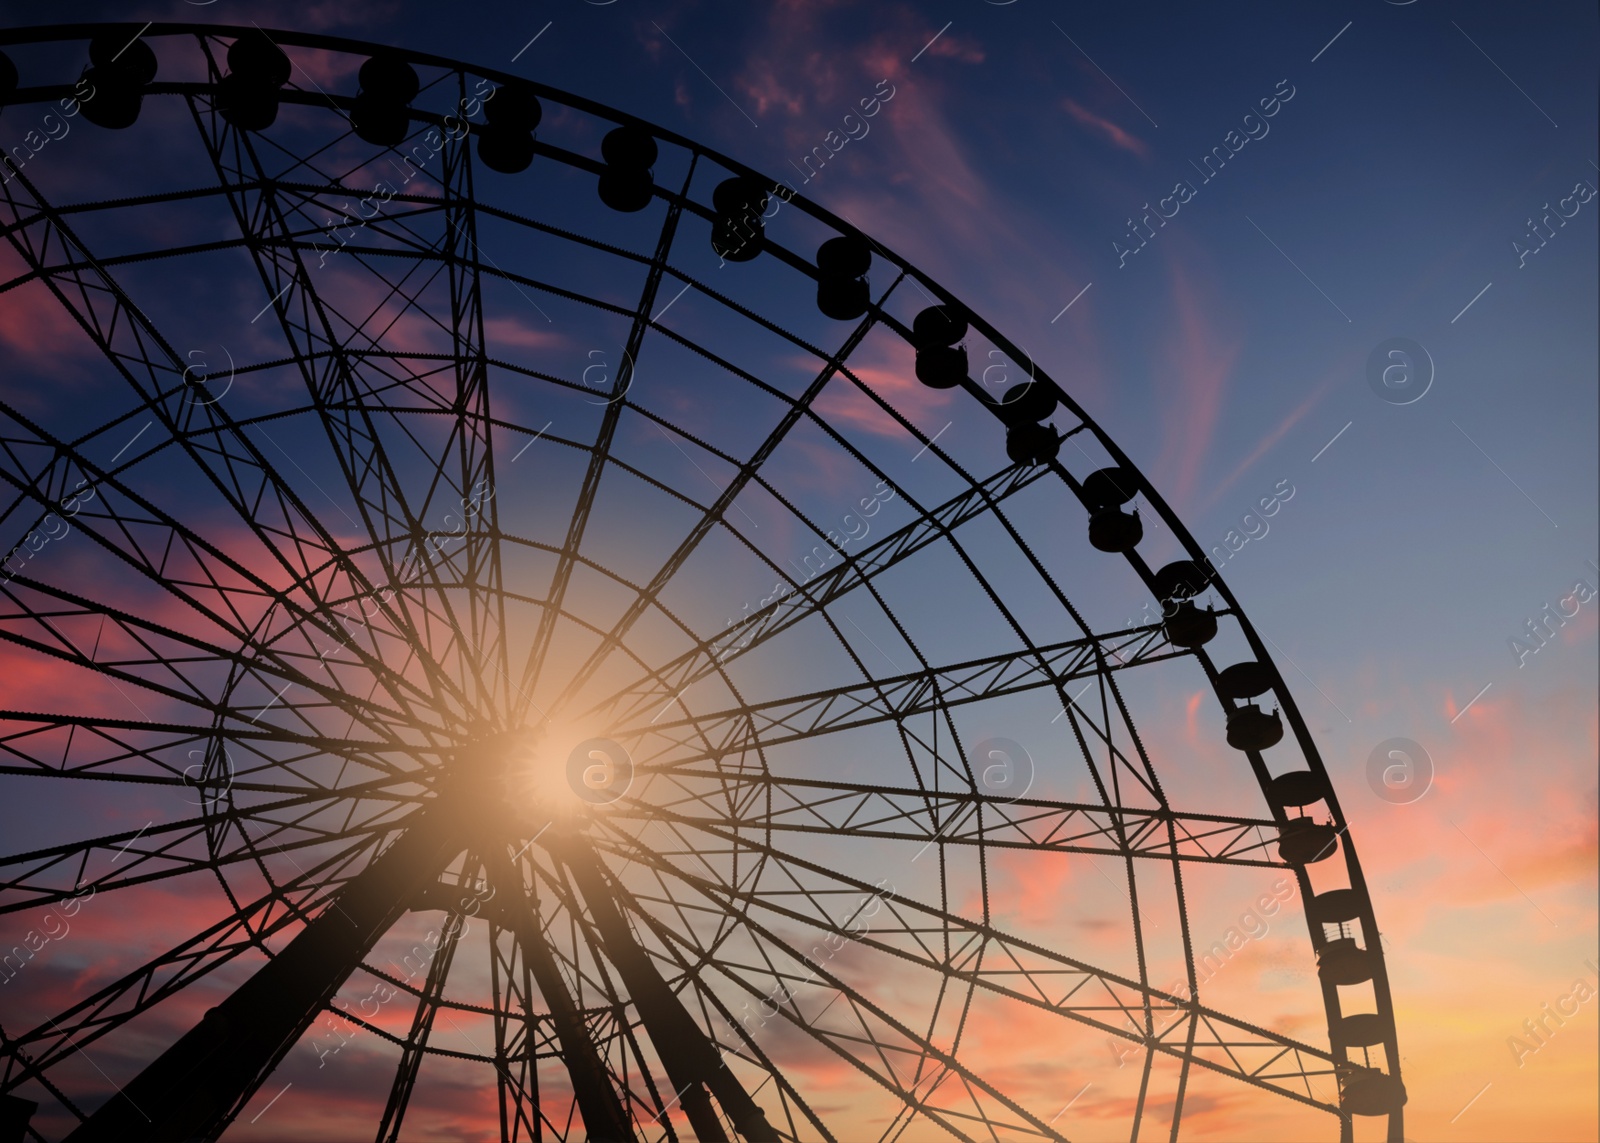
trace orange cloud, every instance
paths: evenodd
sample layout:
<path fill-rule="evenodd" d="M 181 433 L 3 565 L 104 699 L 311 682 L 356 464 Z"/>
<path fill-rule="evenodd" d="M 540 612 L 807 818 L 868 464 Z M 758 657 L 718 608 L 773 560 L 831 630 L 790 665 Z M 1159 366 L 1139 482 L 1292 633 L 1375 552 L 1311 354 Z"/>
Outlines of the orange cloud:
<path fill-rule="evenodd" d="M 1185 724 L 1187 740 L 1192 747 L 1199 747 L 1201 742 L 1197 721 L 1197 716 L 1201 702 L 1205 696 L 1204 692 L 1198 690 L 1185 702 L 1185 710 L 1186 720 Z"/>

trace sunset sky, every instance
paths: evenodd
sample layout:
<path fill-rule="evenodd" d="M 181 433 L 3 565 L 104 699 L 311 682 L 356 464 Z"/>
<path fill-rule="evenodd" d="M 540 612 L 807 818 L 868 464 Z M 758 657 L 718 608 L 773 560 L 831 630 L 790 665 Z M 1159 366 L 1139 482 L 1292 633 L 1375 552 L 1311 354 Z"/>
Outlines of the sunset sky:
<path fill-rule="evenodd" d="M 1597 358 L 1600 18 L 1592 4 L 1347 0 L 1117 8 L 1011 0 L 860 4 L 806 0 L 754 5 L 619 0 L 443 7 L 398 2 L 140 2 L 75 6 L 74 18 L 255 24 L 404 47 L 523 76 L 657 124 L 788 184 L 928 274 L 1046 370 L 1134 461 L 1203 548 L 1229 552 L 1221 574 L 1268 645 L 1331 775 L 1382 926 L 1407 1090 L 1406 1139 L 1486 1142 L 1595 1140 L 1600 1114 L 1600 909 L 1596 909 L 1600 663 L 1600 362 Z M 829 387 L 816 409 L 925 506 L 956 495 L 955 462 L 982 478 L 1006 466 L 993 420 L 914 380 L 903 340 L 874 331 L 851 357 L 853 373 L 954 460 L 938 470 L 860 388 Z M 1201 866 L 1187 885 L 1194 939 L 1205 947 L 1252 914 L 1261 929 L 1210 986 L 1209 1005 L 1327 1046 L 1300 896 L 1274 891 L 1270 869 L 1229 881 Z M 0 996 L 7 1035 L 209 922 L 224 900 L 214 878 L 97 897 Z M 962 1051 L 1045 1114 L 1082 1095 L 1062 1122 L 1071 1138 L 1123 1138 L 1137 1076 L 1106 1036 L 1051 1037 L 1054 1025 L 979 1006 Z M 130 401 L 72 319 L 35 283 L 0 295 L 0 394 L 68 438 L 113 419 Z M 1193 811 L 1268 816 L 1200 672 L 1183 663 L 1125 683 L 1136 723 L 1175 803 Z M 997 912 L 1014 933 L 1126 973 L 1127 884 L 1041 854 L 1004 852 L 983 871 Z M 80 121 L 22 169 L 62 202 L 109 199 L 208 180 L 186 111 L 117 135 Z M 205 258 L 117 268 L 175 345 L 265 362 L 281 350 L 251 314 L 269 300 L 247 262 Z M 368 1044 L 326 1069 L 297 1046 L 283 1103 L 252 1125 L 277 1083 L 251 1103 L 228 1139 L 370 1136 L 393 1065 Z M 1121 562 L 1087 547 L 1078 502 L 1043 486 L 1017 492 L 1011 518 L 1100 631 L 1149 622 L 1148 594 Z M 933 552 L 886 588 L 928 662 L 957 662 L 1010 647 L 969 571 Z M 622 339 L 627 324 L 503 287 L 485 299 L 485 334 L 503 359 L 574 378 Z M 188 813 L 139 787 L 40 793 L 38 779 L 1 776 L 6 854 Z M 730 453 L 748 455 L 773 409 L 669 346 L 639 368 L 641 399 Z M 563 170 L 542 181 L 484 177 L 480 199 L 649 254 L 660 216 L 605 213 L 587 177 Z M 1038 768 L 1034 797 L 1091 799 L 1051 699 L 1033 693 L 956 716 L 964 738 L 1021 742 Z M 641 584 L 679 540 L 690 515 L 647 490 L 600 501 L 591 557 Z M 824 523 L 861 511 L 875 478 L 808 428 L 766 470 L 792 503 Z M 1183 1137 L 1222 1140 L 1334 1139 L 1332 1119 L 1241 1096 L 1208 1076 L 1193 1086 Z M 771 574 L 719 537 L 663 596 L 705 636 L 771 588 Z M 539 441 L 517 468 L 498 460 L 501 517 L 559 544 L 583 461 Z M 849 326 L 824 319 L 769 262 L 725 266 L 696 246 L 686 270 L 815 344 L 836 344 Z M 8 642 L 0 651 L 5 709 L 136 716 L 114 684 L 46 666 Z M 692 291 L 667 323 L 796 394 L 816 365 L 768 332 L 746 332 Z M 599 257 L 485 226 L 483 247 L 529 275 L 637 301 L 637 277 L 613 281 Z M 785 655 L 750 656 L 745 697 L 776 698 L 843 682 L 844 656 L 798 627 Z M 974 551 L 1043 644 L 1074 637 L 1009 540 L 979 521 Z M 736 472 L 640 421 L 622 439 L 642 471 L 705 501 Z M 820 1114 L 883 1129 L 882 1095 L 833 1059 L 801 1054 L 795 1068 Z M 465 1072 L 436 1075 L 415 1121 L 449 1139 L 496 1129 L 491 1098 Z M 807 838 L 794 850 L 923 895 L 936 889 L 913 844 L 820 847 Z M 549 416 L 554 438 L 593 436 L 600 414 L 575 395 L 509 389 L 498 412 L 533 433 Z M 249 540 L 168 451 L 136 470 L 242 554 Z M 98 235 L 131 248 L 210 240 L 232 217 L 214 202 Z M 243 978 L 235 965 L 115 1051 L 126 1076 Z M 735 501 L 762 551 L 793 566 L 815 544 L 773 494 Z M 847 613 L 871 673 L 910 671 L 911 642 L 868 606 Z M 576 112 L 547 106 L 538 138 L 598 156 L 600 131 Z M 852 781 L 855 760 L 805 745 L 773 750 L 798 774 Z M 876 971 L 852 945 L 835 966 L 915 1008 L 924 984 Z M 316 271 L 323 290 L 388 304 L 345 253 Z M 279 430 L 309 484 L 343 478 L 290 417 Z M 356 58 L 302 50 L 297 75 L 353 91 Z M 65 544 L 51 571 L 64 583 L 106 585 L 111 566 Z M 1162 927 L 1162 872 L 1152 887 L 1154 974 L 1175 980 L 1175 926 Z M 398 313 L 385 344 L 421 354 L 438 348 L 437 331 Z M 597 574 L 574 589 L 609 624 L 625 604 Z M 1432 382 L 1383 386 L 1395 338 Z M 1148 511 L 1142 552 L 1153 568 L 1181 553 Z M 42 111 L 24 106 L 0 114 L 0 146 L 19 144 Z M 399 960 L 429 932 L 415 915 L 381 947 Z M 165 623 L 182 609 L 134 584 L 125 599 Z M 1403 782 L 1384 784 L 1396 738 L 1422 750 Z M 679 633 L 644 623 L 641 654 L 677 655 Z M 904 497 L 884 497 L 874 539 L 913 518 Z M 46 22 L 39 5 L 2 3 L 0 28 Z M 576 663 L 593 648 L 587 633 L 565 631 L 552 655 Z M 655 178 L 676 189 L 688 166 L 664 147 Z M 235 397 L 260 412 L 278 393 L 265 380 Z M 576 739 L 608 728 L 575 718 L 548 732 Z M 905 285 L 891 308 L 907 323 L 923 302 Z M 806 220 L 795 247 L 809 258 L 824 232 Z M 24 272 L 11 245 L 0 248 L 0 281 Z M 845 121 L 869 99 L 879 107 L 859 133 Z M 94 438 L 108 456 L 136 421 Z M 32 921 L 0 916 L 7 948 Z M 349 1119 L 315 1120 L 312 1094 Z M 375 159 L 349 186 L 387 177 Z M 5 551 L 27 530 L 7 516 Z M 410 1012 L 383 1015 L 403 1037 Z"/>

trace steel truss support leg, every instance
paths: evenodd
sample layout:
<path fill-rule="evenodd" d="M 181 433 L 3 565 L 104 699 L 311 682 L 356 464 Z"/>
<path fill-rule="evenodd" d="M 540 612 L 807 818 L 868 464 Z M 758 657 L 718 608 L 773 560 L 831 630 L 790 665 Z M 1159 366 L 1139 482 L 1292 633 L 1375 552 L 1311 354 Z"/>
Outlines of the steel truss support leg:
<path fill-rule="evenodd" d="M 593 1143 L 633 1143 L 635 1137 L 623 1105 L 611 1083 L 604 1064 L 546 942 L 536 914 L 521 881 L 501 845 L 491 845 L 483 858 L 500 907 L 500 923 L 514 933 L 524 958 L 549 1009 L 588 1137 Z"/>
<path fill-rule="evenodd" d="M 29 1129 L 29 1122 L 32 1116 L 37 1110 L 38 1104 L 34 1101 L 10 1094 L 0 1096 L 0 1143 L 25 1143 Z"/>
<path fill-rule="evenodd" d="M 422 886 L 434 878 L 466 847 L 459 822 L 433 810 L 423 812 L 388 848 L 346 884 L 319 915 L 277 955 L 68 1136 L 68 1143 L 155 1143 L 215 1139 L 324 1008 L 384 932 L 404 913 Z"/>
<path fill-rule="evenodd" d="M 585 839 L 570 836 L 550 845 L 570 871 L 599 930 L 605 952 L 623 979 L 697 1137 L 705 1143 L 726 1143 L 727 1137 L 709 1099 L 713 1094 L 741 1136 L 753 1143 L 778 1143 L 780 1138 L 759 1107 L 723 1062 L 721 1056 L 635 939 L 615 901 L 616 895 L 601 868 L 600 861 Z"/>

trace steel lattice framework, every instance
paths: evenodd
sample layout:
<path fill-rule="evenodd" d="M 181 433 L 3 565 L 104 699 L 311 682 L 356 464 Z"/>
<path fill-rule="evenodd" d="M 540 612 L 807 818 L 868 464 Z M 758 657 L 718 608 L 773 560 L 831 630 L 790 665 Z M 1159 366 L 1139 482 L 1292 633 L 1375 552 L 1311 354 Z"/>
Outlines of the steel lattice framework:
<path fill-rule="evenodd" d="M 398 1140 L 415 1094 L 436 1074 L 493 1093 L 502 1139 L 1066 1138 L 1090 1128 L 1059 1105 L 1088 1073 L 1070 1044 L 1128 1044 L 1123 1134 L 1180 1138 L 1187 1091 L 1203 1080 L 1266 1106 L 1299 1105 L 1347 1141 L 1364 1115 L 1403 1137 L 1397 1041 L 1377 926 L 1345 821 L 1308 729 L 1256 631 L 1187 531 L 1124 453 L 1025 352 L 907 261 L 871 242 L 872 289 L 852 319 L 818 318 L 810 298 L 833 274 L 809 245 L 856 228 L 726 156 L 607 107 L 490 69 L 326 37 L 216 25 L 51 27 L 0 34 L 22 80 L 3 91 L 6 125 L 78 114 L 80 166 L 53 151 L 6 156 L 0 306 L 56 315 L 40 334 L 89 348 L 82 386 L 22 384 L 24 361 L 0 385 L 1 638 L 10 693 L 0 703 L 0 782 L 36 814 L 0 857 L 0 912 L 26 1002 L 6 990 L 0 1078 L 15 1139 L 243 1138 L 304 1067 L 359 1034 L 390 1066 L 372 1133 Z M 1307 1042 L 1209 998 L 1189 881 L 1204 874 L 1255 886 L 1268 874 L 1290 878 L 1306 904 L 1317 1033 Z M 921 388 L 883 383 L 886 356 L 907 376 L 929 340 L 909 309 L 957 313 L 1045 406 L 1063 450 L 998 461 L 1015 418 L 993 387 L 963 374 L 941 400 L 994 443 L 982 470 L 918 425 Z M 1176 671 L 1215 692 L 1250 806 L 1187 808 L 1192 760 L 1142 739 L 1131 711 Z M 1009 860 L 1095 871 L 1112 887 L 1126 953 L 1069 952 L 1068 915 L 1089 914 L 1097 887 L 1067 883 L 1057 915 L 1031 923 L 1003 895 Z M 1030 702 L 1047 713 L 1082 789 L 995 790 L 973 737 Z M 122 957 L 58 990 L 29 934 L 50 911 L 88 918 L 124 899 Z M 1137 494 L 1178 558 L 1152 568 L 1138 539 L 1064 556 L 1060 545 Z M 995 1030 L 1013 1022 L 1061 1040 L 1054 1087 L 994 1065 Z M 865 536 L 834 532 L 819 456 L 880 490 L 847 505 L 896 503 Z M 1142 624 L 1076 598 L 1122 566 L 1162 609 Z M 594 180 L 640 179 L 619 145 L 647 136 L 654 169 L 638 211 L 595 204 Z M 210 296 L 241 353 L 197 364 L 184 312 Z M 626 778 L 570 786 L 569 749 L 599 737 L 625 751 Z M 729 187 L 758 190 L 757 260 L 727 240 Z M 598 387 L 545 306 L 615 350 Z M 1216 599 L 1217 644 L 1176 634 L 1179 599 Z M 1287 737 L 1241 735 L 1264 693 L 1279 705 Z M 389 191 L 373 214 L 348 202 L 388 168 Z M 210 904 L 161 924 L 174 890 Z M 970 601 L 940 614 L 932 584 Z M 394 941 L 425 949 L 402 975 Z"/>

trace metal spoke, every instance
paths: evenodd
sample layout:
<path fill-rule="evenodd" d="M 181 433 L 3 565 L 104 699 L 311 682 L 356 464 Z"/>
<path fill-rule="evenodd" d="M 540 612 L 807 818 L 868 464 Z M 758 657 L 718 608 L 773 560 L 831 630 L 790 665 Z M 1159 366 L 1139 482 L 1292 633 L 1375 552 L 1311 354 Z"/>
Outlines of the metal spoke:
<path fill-rule="evenodd" d="M 407 908 L 411 896 L 462 848 L 459 839 L 446 818 L 424 811 L 413 816 L 404 835 L 343 887 L 334 902 L 303 928 L 280 953 L 108 1101 L 69 1137 L 75 1143 L 97 1140 L 159 1140 L 179 1135 L 220 1133 L 299 1038 L 377 940 Z"/>
<path fill-rule="evenodd" d="M 625 797 L 607 813 L 607 818 L 661 821 L 726 831 L 819 833 L 831 837 L 1006 848 L 1286 869 L 1285 862 L 1267 855 L 1271 844 L 1262 838 L 1261 830 L 1277 830 L 1275 821 L 1214 815 L 1023 798 L 1003 799 L 974 792 L 847 783 L 778 776 L 767 773 L 676 769 L 653 779 L 645 792 Z"/>
<path fill-rule="evenodd" d="M 403 814 L 412 807 L 416 797 L 388 793 L 389 779 L 350 791 L 308 793 L 246 808 L 214 808 L 201 816 L 0 857 L 0 914 L 50 905 L 89 891 L 116 889 L 215 869 L 236 862 L 258 859 L 261 845 L 284 855 L 358 837 L 375 838 L 395 829 L 397 811 Z M 357 804 L 374 803 L 367 811 L 367 822 L 341 828 L 318 827 L 314 822 L 332 802 L 358 798 Z M 89 865 L 102 866 L 108 871 L 85 880 Z M 224 849 L 222 839 L 236 833 L 236 849 Z M 252 823 L 261 828 L 252 836 L 245 827 Z M 266 816 L 283 812 L 288 821 Z"/>
<path fill-rule="evenodd" d="M 694 527 L 662 565 L 638 597 L 631 602 L 602 645 L 589 655 L 584 664 L 573 672 L 571 679 L 551 706 L 559 708 L 567 697 L 579 691 L 599 669 L 606 657 L 654 602 L 660 591 L 684 565 L 766 460 L 801 419 L 832 378 L 841 370 L 843 362 L 871 330 L 877 318 L 870 311 L 779 421 L 719 495 L 712 507 L 698 519 Z M 879 306 L 899 283 L 899 278 L 885 290 Z"/>
<path fill-rule="evenodd" d="M 486 855 L 487 866 L 501 900 L 501 921 L 517 935 L 518 945 L 550 1013 L 585 1126 L 591 1138 L 630 1140 L 634 1137 L 621 1101 L 613 1088 L 605 1066 L 580 1015 L 523 890 L 522 883 L 503 850 L 495 846 Z"/>
<path fill-rule="evenodd" d="M 97 467 L 79 449 L 37 427 L 10 406 L 0 402 L 0 412 L 8 421 L 7 445 L 22 441 L 52 450 L 50 470 L 23 478 L 0 466 L 0 478 L 23 490 L 45 510 L 70 499 L 75 505 L 74 524 L 107 551 L 192 610 L 222 634 L 246 643 L 263 637 L 246 615 L 259 614 L 266 600 L 305 627 L 301 662 L 316 660 L 327 672 L 326 656 L 337 647 L 353 651 L 361 665 L 379 677 L 401 704 L 399 710 L 378 708 L 376 712 L 389 724 L 410 720 L 410 700 L 416 688 L 351 639 L 325 609 L 337 600 L 312 600 L 313 611 L 272 587 L 262 577 L 166 514 L 116 476 Z M 315 690 L 359 715 L 367 713 L 341 688 L 308 678 L 294 663 L 296 657 L 272 646 L 270 637 L 249 662 L 276 665 L 278 673 Z M 115 612 L 21 574 L 7 578 L 55 598 L 68 599 L 101 615 Z M 66 492 L 71 467 L 84 473 L 100 506 L 88 507 Z M 243 664 L 245 655 L 212 650 L 215 655 Z M 112 494 L 127 501 L 127 507 L 107 507 Z M 317 656 L 313 633 L 330 644 Z M 297 591 L 309 589 L 309 578 L 297 583 Z M 53 497 L 43 491 L 52 486 L 62 490 Z M 216 600 L 216 607 L 203 602 L 208 597 Z M 173 561 L 175 546 L 182 556 Z"/>
<path fill-rule="evenodd" d="M 742 707 L 627 727 L 614 732 L 620 740 L 637 743 L 640 764 L 663 770 L 719 756 L 723 753 L 813 738 L 819 735 L 908 718 L 1000 696 L 1049 687 L 1059 688 L 1076 679 L 1100 677 L 1105 672 L 1187 654 L 1168 645 L 1160 627 L 1144 627 L 994 656 Z M 686 730 L 716 741 L 717 753 L 695 752 Z M 1103 665 L 1097 653 L 1103 644 L 1117 648 L 1116 666 Z"/>
<path fill-rule="evenodd" d="M 623 361 L 607 403 L 578 495 L 553 582 L 550 608 L 542 615 L 522 675 L 519 690 L 527 694 L 536 687 L 588 522 L 600 481 L 622 413 L 626 395 L 641 352 L 681 212 L 680 204 L 672 203 L 666 211 L 658 241 L 624 347 Z M 685 180 L 685 191 L 693 175 L 693 160 Z"/>
<path fill-rule="evenodd" d="M 404 774 L 399 762 L 417 758 L 418 749 L 407 744 L 301 734 L 275 727 L 196 725 L 22 711 L 0 710 L 0 756 L 22 765 L 0 765 L 0 773 L 97 781 L 141 783 L 188 787 L 202 799 L 188 804 L 201 805 L 229 791 L 286 794 L 314 788 L 332 793 L 337 788 L 318 779 L 313 769 L 297 770 L 297 765 L 331 755 L 396 776 Z M 242 762 L 229 751 L 224 774 L 214 777 L 193 760 L 227 745 L 239 751 Z M 285 748 L 280 754 L 268 751 L 273 746 Z M 271 774 L 279 781 L 261 780 Z"/>
<path fill-rule="evenodd" d="M 797 588 L 794 594 L 765 606 L 658 669 L 659 682 L 648 678 L 611 696 L 586 712 L 625 722 L 658 708 L 661 702 L 827 607 L 832 602 L 954 531 L 959 525 L 988 511 L 991 506 L 1024 489 L 1044 474 L 1042 469 L 1014 466 L 1004 469 L 896 530 L 858 553 L 843 555 L 839 564 Z"/>

